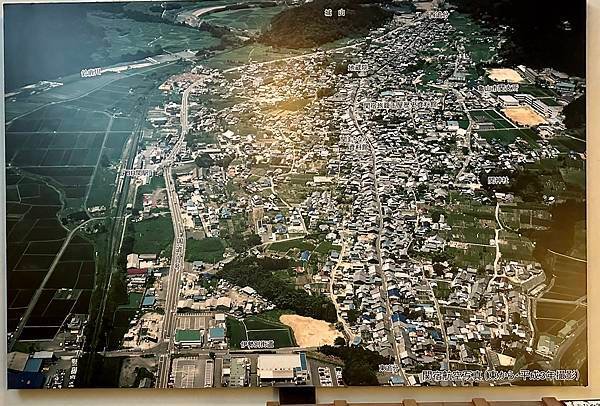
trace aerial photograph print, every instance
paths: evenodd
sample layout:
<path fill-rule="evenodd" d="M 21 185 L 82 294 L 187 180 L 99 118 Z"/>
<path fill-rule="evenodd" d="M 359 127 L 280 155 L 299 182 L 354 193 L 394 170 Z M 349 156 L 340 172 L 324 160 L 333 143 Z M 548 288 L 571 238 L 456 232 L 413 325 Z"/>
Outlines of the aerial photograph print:
<path fill-rule="evenodd" d="M 177 0 L 172 1 L 4 3 L 4 120 L 3 255 L 8 389 L 127 388 L 211 388 L 395 386 L 448 387 L 587 386 L 588 380 L 586 205 L 586 0 L 502 0 Z"/>

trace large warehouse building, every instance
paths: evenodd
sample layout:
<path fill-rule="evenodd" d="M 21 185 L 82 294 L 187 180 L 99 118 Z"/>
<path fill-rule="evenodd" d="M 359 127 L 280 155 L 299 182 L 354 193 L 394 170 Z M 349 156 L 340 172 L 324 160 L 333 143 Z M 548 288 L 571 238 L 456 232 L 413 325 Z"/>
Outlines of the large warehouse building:
<path fill-rule="evenodd" d="M 274 354 L 262 355 L 258 356 L 257 373 L 260 386 L 267 385 L 272 385 L 278 383 L 286 383 L 305 384 L 309 379 L 308 364 L 305 352 L 295 354 Z"/>

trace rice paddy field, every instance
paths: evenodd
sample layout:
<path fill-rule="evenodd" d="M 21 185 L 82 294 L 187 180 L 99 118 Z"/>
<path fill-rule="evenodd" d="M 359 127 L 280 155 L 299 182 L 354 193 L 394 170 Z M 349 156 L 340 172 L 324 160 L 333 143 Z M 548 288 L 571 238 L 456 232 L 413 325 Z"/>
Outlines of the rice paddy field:
<path fill-rule="evenodd" d="M 8 302 L 7 322 L 9 331 L 14 330 L 38 289 L 43 289 L 21 334 L 21 340 L 49 340 L 55 336 L 69 313 L 87 313 L 92 290 L 94 286 L 95 266 L 94 247 L 89 241 L 76 235 L 69 239 L 67 230 L 62 226 L 57 215 L 62 207 L 61 197 L 59 192 L 40 179 L 25 176 L 14 170 L 9 170 L 7 174 L 7 188 L 12 192 L 7 198 L 7 292 Z M 42 282 L 48 277 L 46 284 Z"/>
<path fill-rule="evenodd" d="M 84 210 L 99 205 L 110 206 L 117 172 L 127 141 L 137 132 L 144 120 L 145 104 L 155 100 L 158 85 L 169 75 L 182 69 L 173 64 L 166 64 L 87 79 L 71 77 L 61 86 L 33 94 L 22 92 L 7 99 L 6 108 L 7 123 L 6 128 L 7 197 L 8 293 L 8 330 L 13 331 L 29 305 L 33 302 L 32 311 L 20 336 L 20 340 L 53 340 L 69 314 L 87 314 L 95 282 L 98 258 L 95 252 L 103 250 L 78 232 L 70 232 L 75 225 L 61 223 L 61 219 L 85 221 L 89 219 Z M 34 301 L 36 290 L 40 295 Z"/>
<path fill-rule="evenodd" d="M 212 36 L 209 32 L 201 31 L 185 26 L 154 22 L 138 21 L 128 18 L 114 18 L 112 13 L 97 12 L 88 14 L 88 21 L 93 25 L 100 27 L 104 30 L 107 45 L 92 55 L 92 59 L 101 67 L 108 58 L 113 60 L 137 54 L 140 50 L 149 52 L 156 50 L 160 53 L 166 52 L 176 52 L 187 49 L 191 49 L 195 51 L 202 49 L 207 49 L 219 43 L 219 39 Z"/>
<path fill-rule="evenodd" d="M 558 303 L 538 302 L 536 307 L 537 312 L 536 323 L 539 332 L 553 335 L 557 335 L 559 331 L 563 328 L 568 321 L 573 320 L 581 320 L 586 318 L 586 307 L 569 304 Z"/>
<path fill-rule="evenodd" d="M 7 102 L 6 150 L 5 155 L 6 163 L 31 173 L 51 179 L 65 194 L 65 202 L 68 207 L 79 208 L 107 204 L 114 185 L 116 172 L 108 167 L 118 162 L 123 152 L 124 146 L 136 129 L 136 122 L 128 117 L 141 108 L 143 101 L 157 86 L 158 79 L 174 69 L 168 65 L 152 68 L 142 69 L 135 73 L 110 74 L 90 79 L 95 85 L 90 87 L 88 80 L 78 80 L 27 98 L 35 103 L 23 103 L 24 95 L 15 96 L 12 103 Z"/>

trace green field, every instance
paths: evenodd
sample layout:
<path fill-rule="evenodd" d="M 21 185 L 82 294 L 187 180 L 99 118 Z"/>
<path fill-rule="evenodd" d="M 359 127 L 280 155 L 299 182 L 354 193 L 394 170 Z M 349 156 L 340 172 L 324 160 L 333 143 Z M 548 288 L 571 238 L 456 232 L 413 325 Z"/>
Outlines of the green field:
<path fill-rule="evenodd" d="M 452 248 L 448 248 L 447 251 L 453 259 L 456 266 L 461 267 L 470 266 L 475 268 L 484 267 L 494 262 L 495 254 L 495 247 L 470 246 L 467 250 Z"/>
<path fill-rule="evenodd" d="M 258 316 L 251 316 L 242 320 L 229 317 L 227 320 L 227 333 L 231 349 L 240 349 L 240 342 L 246 340 L 274 340 L 275 344 L 275 348 L 290 347 L 296 345 L 293 333 L 289 327 L 276 321 Z"/>
<path fill-rule="evenodd" d="M 550 143 L 557 147 L 557 148 L 563 152 L 568 152 L 573 151 L 583 153 L 586 151 L 586 144 L 585 140 L 579 140 L 568 137 L 559 137 L 561 136 L 551 139 Z"/>
<path fill-rule="evenodd" d="M 119 308 L 128 309 L 138 309 L 141 303 L 143 295 L 140 293 L 138 293 L 133 292 L 128 294 L 128 300 L 129 300 L 127 304 L 120 305 Z"/>
<path fill-rule="evenodd" d="M 328 254 L 331 252 L 330 251 L 334 250 L 339 252 L 341 250 L 341 246 L 337 245 L 334 245 L 329 241 L 326 240 L 322 242 L 313 250 L 321 254 Z"/>
<path fill-rule="evenodd" d="M 164 177 L 160 176 L 153 176 L 148 184 L 139 186 L 137 190 L 136 198 L 134 207 L 140 211 L 143 207 L 143 195 L 153 193 L 156 189 L 165 189 L 165 184 Z"/>
<path fill-rule="evenodd" d="M 206 64 L 209 68 L 224 69 L 230 68 L 233 66 L 239 66 L 247 64 L 251 61 L 256 62 L 264 62 L 288 57 L 305 53 L 305 51 L 299 50 L 293 50 L 285 48 L 277 49 L 257 43 L 253 44 L 228 50 L 219 53 L 207 59 Z"/>
<path fill-rule="evenodd" d="M 105 207 L 109 208 L 110 204 L 110 198 L 114 190 L 116 178 L 116 171 L 109 168 L 99 167 L 97 171 L 88 196 L 87 203 L 87 208 L 91 207 L 104 205 Z"/>
<path fill-rule="evenodd" d="M 495 129 L 511 129 L 516 127 L 504 118 L 498 113 L 494 110 L 474 110 L 469 112 L 473 118 L 477 122 L 490 122 L 494 124 Z"/>
<path fill-rule="evenodd" d="M 499 141 L 503 145 L 508 145 L 515 142 L 519 138 L 523 139 L 533 146 L 537 146 L 537 141 L 539 138 L 534 130 L 530 129 L 520 128 L 513 128 L 509 129 L 498 130 L 482 131 L 478 131 L 479 135 L 489 141 L 494 140 Z"/>
<path fill-rule="evenodd" d="M 176 52 L 187 49 L 206 49 L 219 43 L 219 40 L 209 33 L 193 29 L 187 26 L 153 22 L 139 21 L 127 18 L 115 18 L 111 15 L 103 13 L 89 13 L 88 20 L 95 26 L 102 27 L 105 37 L 105 47 L 99 48 L 91 57 L 99 63 L 109 58 L 116 60 L 134 55 L 141 51 L 149 52 L 151 54 L 159 54 L 165 51 Z"/>
<path fill-rule="evenodd" d="M 306 250 L 311 251 L 315 248 L 314 244 L 308 242 L 301 238 L 297 238 L 299 239 L 287 240 L 288 241 L 275 242 L 269 245 L 268 249 L 273 251 L 282 252 L 286 252 L 290 250 L 296 248 L 302 251 Z"/>
<path fill-rule="evenodd" d="M 539 87 L 535 85 L 529 84 L 521 84 L 519 87 L 519 92 L 523 93 L 530 94 L 539 98 L 542 98 L 547 105 L 553 105 L 543 99 L 548 98 L 552 98 L 557 95 L 552 90 Z"/>
<path fill-rule="evenodd" d="M 278 7 L 259 8 L 235 10 L 228 10 L 210 14 L 203 17 L 203 20 L 219 25 L 253 31 L 259 31 L 267 25 L 268 25 L 271 18 L 280 12 L 285 7 L 276 6 Z"/>
<path fill-rule="evenodd" d="M 449 15 L 448 21 L 455 29 L 463 33 L 464 38 L 468 41 L 465 47 L 471 54 L 472 59 L 475 63 L 487 60 L 495 56 L 496 51 L 488 49 L 498 41 L 493 37 L 485 35 L 482 31 L 482 27 L 469 16 L 464 14 L 454 12 Z"/>
<path fill-rule="evenodd" d="M 152 218 L 133 223 L 134 231 L 133 236 L 135 240 L 133 248 L 133 252 L 141 254 L 146 253 L 154 253 L 158 255 L 170 256 L 170 251 L 174 236 L 172 223 L 170 215 L 165 215 Z"/>
<path fill-rule="evenodd" d="M 224 242 L 221 239 L 212 237 L 213 238 L 205 238 L 201 240 L 188 239 L 186 246 L 185 260 L 189 262 L 196 261 L 200 261 L 213 263 L 222 259 L 225 248 Z"/>
<path fill-rule="evenodd" d="M 436 284 L 438 285 L 433 287 L 433 291 L 436 298 L 444 300 L 447 300 L 452 291 L 451 286 L 450 288 L 450 283 L 442 281 L 437 281 Z"/>

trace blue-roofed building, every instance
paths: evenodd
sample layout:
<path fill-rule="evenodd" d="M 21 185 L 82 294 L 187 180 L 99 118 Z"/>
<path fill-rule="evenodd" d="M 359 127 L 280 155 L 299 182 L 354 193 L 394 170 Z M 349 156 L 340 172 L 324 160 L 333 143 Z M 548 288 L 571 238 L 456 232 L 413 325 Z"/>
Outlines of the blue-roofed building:
<path fill-rule="evenodd" d="M 302 252 L 300 256 L 300 260 L 303 262 L 307 262 L 310 258 L 311 254 L 311 252 L 307 250 L 306 250 Z"/>
<path fill-rule="evenodd" d="M 214 327 L 209 329 L 208 336 L 209 341 L 214 342 L 223 342 L 225 339 L 225 329 L 220 327 Z"/>
<path fill-rule="evenodd" d="M 155 305 L 156 299 L 154 296 L 145 296 L 143 299 L 142 303 L 142 307 L 151 307 Z"/>
<path fill-rule="evenodd" d="M 361 344 L 362 340 L 363 339 L 359 336 L 355 336 L 352 341 L 352 345 L 355 346 L 357 346 Z"/>
<path fill-rule="evenodd" d="M 8 389 L 40 389 L 43 387 L 45 376 L 40 372 L 26 372 L 14 373 L 9 371 L 7 379 L 8 383 Z"/>
<path fill-rule="evenodd" d="M 44 359 L 38 358 L 29 358 L 27 362 L 23 371 L 26 372 L 39 372 L 41 368 L 43 360 Z"/>
<path fill-rule="evenodd" d="M 306 371 L 308 368 L 308 364 L 306 356 L 306 353 L 303 353 L 303 352 L 299 354 L 300 356 L 300 362 L 301 364 L 300 369 L 304 371 Z"/>
<path fill-rule="evenodd" d="M 404 314 L 398 313 L 393 313 L 392 316 L 392 322 L 399 322 L 406 323 L 407 319 L 407 318 Z"/>
<path fill-rule="evenodd" d="M 396 375 L 392 375 L 394 376 L 390 377 L 389 382 L 391 386 L 402 386 L 406 383 L 405 382 L 402 376 Z"/>

